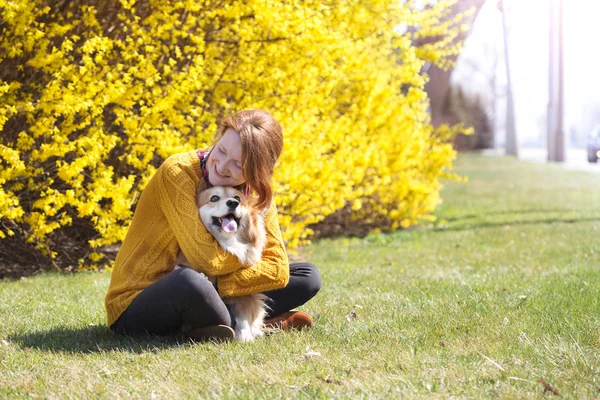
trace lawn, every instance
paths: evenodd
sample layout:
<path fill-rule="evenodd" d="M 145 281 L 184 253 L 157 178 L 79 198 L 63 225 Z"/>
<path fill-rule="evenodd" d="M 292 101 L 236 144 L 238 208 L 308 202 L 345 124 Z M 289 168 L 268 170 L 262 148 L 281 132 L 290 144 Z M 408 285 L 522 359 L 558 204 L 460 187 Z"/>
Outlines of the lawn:
<path fill-rule="evenodd" d="M 600 174 L 564 170 L 556 166 L 527 163 L 501 157 L 486 158 L 472 153 L 460 156 L 456 171 L 469 177 L 468 183 L 444 182 L 443 201 L 436 213 L 438 220 L 414 229 L 359 238 L 344 238 L 319 241 L 301 251 L 301 257 L 319 265 L 324 284 L 321 293 L 302 309 L 314 315 L 315 327 L 312 331 L 273 334 L 249 344 L 184 344 L 162 338 L 129 339 L 114 337 L 106 327 L 103 301 L 110 277 L 106 273 L 49 274 L 0 283 L 0 397 L 98 398 L 167 398 L 378 397 L 539 398 L 558 394 L 565 398 L 588 398 L 600 395 Z"/>

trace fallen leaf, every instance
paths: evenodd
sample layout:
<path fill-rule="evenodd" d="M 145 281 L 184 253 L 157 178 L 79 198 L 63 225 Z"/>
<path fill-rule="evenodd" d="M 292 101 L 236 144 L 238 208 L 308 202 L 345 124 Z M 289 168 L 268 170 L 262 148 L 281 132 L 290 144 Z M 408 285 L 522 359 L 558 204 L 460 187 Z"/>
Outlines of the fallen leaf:
<path fill-rule="evenodd" d="M 560 395 L 559 391 L 554 387 L 548 383 L 542 378 L 540 378 L 538 382 L 541 383 L 544 388 L 544 395 L 546 392 L 550 392 L 555 395 L 558 396 Z"/>

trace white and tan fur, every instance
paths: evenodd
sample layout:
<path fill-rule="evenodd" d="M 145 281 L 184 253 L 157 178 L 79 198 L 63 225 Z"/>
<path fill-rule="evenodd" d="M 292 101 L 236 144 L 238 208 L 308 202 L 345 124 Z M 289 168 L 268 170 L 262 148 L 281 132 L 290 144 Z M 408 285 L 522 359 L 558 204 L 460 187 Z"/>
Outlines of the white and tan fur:
<path fill-rule="evenodd" d="M 201 220 L 223 249 L 235 255 L 246 268 L 250 268 L 261 260 L 263 249 L 266 243 L 266 234 L 263 216 L 250 202 L 244 194 L 235 188 L 218 186 L 203 190 L 199 189 L 197 197 L 197 203 Z M 263 335 L 262 327 L 266 314 L 264 301 L 266 297 L 264 294 L 258 293 L 236 297 L 224 297 L 223 301 L 230 306 L 236 333 L 236 339 L 240 341 L 252 341 L 255 337 Z M 190 265 L 181 251 L 176 261 L 176 265 Z M 214 284 L 216 279 L 212 277 L 208 277 Z"/>

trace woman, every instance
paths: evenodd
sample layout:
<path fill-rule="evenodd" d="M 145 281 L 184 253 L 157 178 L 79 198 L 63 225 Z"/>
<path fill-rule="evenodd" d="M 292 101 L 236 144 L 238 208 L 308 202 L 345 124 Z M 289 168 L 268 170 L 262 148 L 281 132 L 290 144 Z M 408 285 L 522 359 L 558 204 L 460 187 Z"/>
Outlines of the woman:
<path fill-rule="evenodd" d="M 312 327 L 310 315 L 290 310 L 303 304 L 315 295 L 322 285 L 316 266 L 308 263 L 289 264 L 277 218 L 277 213 L 270 184 L 274 166 L 283 148 L 283 139 L 280 125 L 268 112 L 260 110 L 247 110 L 236 113 L 222 122 L 215 136 L 215 145 L 206 152 L 190 151 L 169 157 L 159 168 L 146 187 L 139 201 L 127 234 L 117 256 L 105 302 L 109 327 L 116 333 L 128 335 L 147 333 L 164 335 L 181 332 L 182 327 L 192 327 L 184 333 L 193 340 L 221 339 L 226 340 L 234 337 L 230 315 L 220 296 L 239 296 L 262 291 L 267 297 L 268 312 L 266 325 L 283 329 Z M 197 186 L 232 186 L 257 196 L 259 208 L 268 208 L 265 218 L 267 242 L 260 262 L 251 268 L 245 268 L 236 257 L 224 251 L 203 225 L 198 215 L 196 203 Z M 192 267 L 173 270 L 174 262 L 180 249 L 185 255 Z M 206 279 L 206 275 L 218 277 L 216 288 Z"/>

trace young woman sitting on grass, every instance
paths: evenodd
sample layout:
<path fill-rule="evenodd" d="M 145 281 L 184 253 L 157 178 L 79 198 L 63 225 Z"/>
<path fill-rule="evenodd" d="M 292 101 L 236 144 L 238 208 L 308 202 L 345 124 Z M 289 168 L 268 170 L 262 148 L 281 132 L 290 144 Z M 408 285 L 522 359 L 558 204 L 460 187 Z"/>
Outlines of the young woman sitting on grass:
<path fill-rule="evenodd" d="M 295 263 L 289 264 L 278 221 L 270 183 L 274 167 L 283 147 L 282 131 L 278 122 L 264 110 L 247 110 L 236 113 L 222 121 L 215 136 L 215 146 L 203 152 L 194 150 L 169 157 L 159 168 L 146 187 L 139 201 L 131 224 L 117 256 L 105 302 L 109 328 L 117 334 L 132 335 L 146 333 L 162 335 L 179 334 L 182 326 L 191 327 L 184 335 L 195 340 L 230 339 L 235 337 L 229 312 L 221 296 L 239 296 L 261 292 L 266 295 L 267 315 L 266 326 L 284 329 L 311 327 L 313 322 L 308 314 L 291 310 L 305 303 L 317 293 L 321 286 L 321 279 L 315 266 L 309 263 Z M 251 268 L 245 268 L 234 255 L 225 252 L 207 230 L 199 218 L 196 203 L 196 191 L 199 184 L 207 186 L 233 186 L 245 192 L 250 191 L 257 196 L 259 209 L 268 209 L 265 216 L 267 242 L 260 262 Z M 193 268 L 173 269 L 179 250 L 182 250 Z M 205 276 L 217 276 L 216 288 Z"/>

